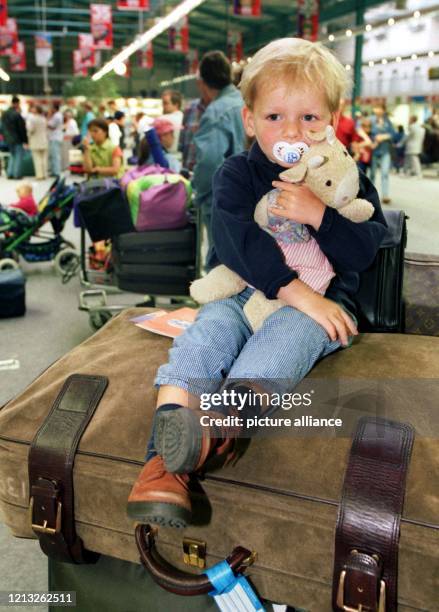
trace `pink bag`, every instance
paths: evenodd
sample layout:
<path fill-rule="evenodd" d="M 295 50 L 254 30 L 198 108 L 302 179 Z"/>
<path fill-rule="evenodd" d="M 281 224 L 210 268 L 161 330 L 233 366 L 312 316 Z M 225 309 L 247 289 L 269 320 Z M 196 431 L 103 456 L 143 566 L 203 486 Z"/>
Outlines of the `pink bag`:
<path fill-rule="evenodd" d="M 145 164 L 147 165 L 138 166 L 128 171 L 124 174 L 120 180 L 120 185 L 125 191 L 129 182 L 144 176 L 152 174 L 175 174 L 175 172 L 156 164 Z"/>

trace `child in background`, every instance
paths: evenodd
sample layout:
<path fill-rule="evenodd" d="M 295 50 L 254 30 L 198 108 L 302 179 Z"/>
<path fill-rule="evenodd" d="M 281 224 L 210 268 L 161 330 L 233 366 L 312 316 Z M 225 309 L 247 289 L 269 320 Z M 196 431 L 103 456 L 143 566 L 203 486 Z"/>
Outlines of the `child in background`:
<path fill-rule="evenodd" d="M 38 214 L 38 207 L 33 196 L 33 191 L 32 186 L 28 183 L 23 183 L 17 187 L 16 192 L 19 198 L 18 201 L 10 205 L 11 207 L 22 210 L 30 216 L 34 216 Z"/>
<path fill-rule="evenodd" d="M 174 126 L 172 122 L 165 118 L 158 118 L 153 121 L 153 126 L 159 138 L 163 151 L 165 157 L 169 164 L 169 168 L 175 172 L 179 173 L 181 169 L 181 164 L 175 155 L 169 152 L 173 145 L 175 136 L 174 133 Z"/>
<path fill-rule="evenodd" d="M 372 219 L 363 223 L 355 223 L 341 216 L 336 209 L 328 207 L 304 184 L 298 185 L 279 181 L 279 173 L 293 165 L 287 152 L 296 145 L 311 145 L 308 131 L 322 132 L 328 124 L 336 129 L 340 113 L 340 100 L 348 86 L 345 69 L 325 46 L 300 39 L 286 38 L 272 42 L 258 52 L 244 70 L 240 88 L 245 102 L 242 116 L 247 135 L 256 139 L 250 150 L 228 158 L 214 176 L 212 222 L 214 246 L 209 267 L 222 263 L 245 279 L 248 285 L 240 294 L 202 306 L 192 326 L 175 341 L 169 353 L 169 362 L 159 368 L 155 382 L 159 389 L 153 429 L 144 466 L 128 498 L 128 515 L 136 521 L 183 527 L 191 520 L 191 504 L 189 492 L 189 474 L 203 469 L 208 459 L 228 457 L 233 450 L 233 432 L 221 425 L 217 429 L 203 423 L 199 400 L 213 393 L 222 393 L 224 403 L 209 413 L 212 417 L 233 415 L 233 407 L 225 401 L 225 392 L 239 395 L 243 417 L 261 415 L 268 407 L 249 403 L 248 399 L 254 391 L 280 394 L 291 392 L 320 359 L 349 344 L 352 336 L 357 334 L 355 296 L 359 286 L 360 273 L 372 264 L 384 235 L 386 225 L 376 190 L 368 179 L 361 173 L 359 196 L 371 202 L 375 209 Z M 332 265 L 336 274 L 323 297 L 301 280 L 273 237 L 261 229 L 254 219 L 254 210 L 260 198 L 275 187 L 280 191 L 271 213 L 304 224 Z M 242 309 L 256 288 L 269 299 L 280 298 L 288 304 L 267 318 L 260 329 L 253 333 Z"/>

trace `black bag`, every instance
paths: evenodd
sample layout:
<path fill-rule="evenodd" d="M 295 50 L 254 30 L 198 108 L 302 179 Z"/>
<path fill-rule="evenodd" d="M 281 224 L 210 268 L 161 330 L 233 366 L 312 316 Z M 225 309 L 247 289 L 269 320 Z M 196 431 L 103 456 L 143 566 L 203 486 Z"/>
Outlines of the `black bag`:
<path fill-rule="evenodd" d="M 10 270 L 0 270 L 0 318 L 5 318 L 23 316 L 26 310 L 25 303 L 25 278 L 21 270 L 17 269 Z"/>
<path fill-rule="evenodd" d="M 115 266 L 116 281 L 118 286 L 121 290 L 158 295 L 171 296 L 188 296 L 190 283 L 195 279 L 195 266 L 184 266 L 172 264 L 167 265 L 149 264 L 121 264 Z"/>
<path fill-rule="evenodd" d="M 437 255 L 413 253 L 407 253 L 405 258 L 404 273 L 405 328 L 405 333 L 422 335 L 439 336 L 439 259 Z"/>
<path fill-rule="evenodd" d="M 184 228 L 173 230 L 158 230 L 118 235 L 112 243 L 112 252 L 113 260 L 116 266 L 123 264 L 195 264 L 196 252 L 196 237 L 194 225 L 189 225 Z"/>
<path fill-rule="evenodd" d="M 358 309 L 359 328 L 361 332 L 387 332 L 402 333 L 404 329 L 404 305 L 402 296 L 404 267 L 404 254 L 407 240 L 406 217 L 404 211 L 386 210 L 384 214 L 389 229 L 385 236 L 372 266 L 361 274 L 359 289 L 355 297 Z"/>
<path fill-rule="evenodd" d="M 81 184 L 75 199 L 75 205 L 79 210 L 81 221 L 93 241 L 106 240 L 123 233 L 135 231 L 132 221 L 127 200 L 124 193 L 116 179 L 108 178 L 88 181 Z"/>

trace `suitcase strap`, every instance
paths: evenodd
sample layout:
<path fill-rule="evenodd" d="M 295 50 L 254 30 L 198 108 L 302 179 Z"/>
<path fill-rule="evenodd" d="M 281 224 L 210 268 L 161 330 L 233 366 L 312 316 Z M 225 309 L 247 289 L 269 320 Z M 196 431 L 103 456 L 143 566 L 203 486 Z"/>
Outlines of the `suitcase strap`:
<path fill-rule="evenodd" d="M 84 549 L 81 539 L 77 536 L 75 528 L 73 478 L 73 468 L 76 451 L 80 440 L 108 384 L 107 377 L 73 374 L 67 378 L 48 415 L 32 441 L 28 461 L 29 465 L 30 517 L 32 529 L 38 537 L 41 548 L 45 554 L 59 561 L 75 563 L 94 563 L 100 556 Z"/>
<path fill-rule="evenodd" d="M 379 418 L 363 417 L 359 422 L 350 453 L 344 482 L 342 499 L 339 509 L 335 540 L 335 553 L 333 583 L 333 609 L 337 611 L 356 612 L 395 612 L 397 608 L 397 576 L 399 529 L 405 491 L 405 481 L 414 439 L 414 429 L 409 425 Z"/>

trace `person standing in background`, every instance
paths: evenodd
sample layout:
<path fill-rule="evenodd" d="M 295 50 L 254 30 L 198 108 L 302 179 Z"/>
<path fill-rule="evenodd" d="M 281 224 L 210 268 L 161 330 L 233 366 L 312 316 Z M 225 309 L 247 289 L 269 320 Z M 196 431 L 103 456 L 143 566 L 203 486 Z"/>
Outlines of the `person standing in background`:
<path fill-rule="evenodd" d="M 62 168 L 64 169 L 68 167 L 69 163 L 69 151 L 72 146 L 72 139 L 79 134 L 79 130 L 77 122 L 75 119 L 71 110 L 65 110 L 63 117 L 64 121 L 63 128 L 63 136 L 62 159 Z"/>
<path fill-rule="evenodd" d="M 405 142 L 405 172 L 408 176 L 413 175 L 418 178 L 422 178 L 422 170 L 420 160 L 420 154 L 422 153 L 426 129 L 418 123 L 418 119 L 416 115 L 410 116 L 408 132 Z"/>
<path fill-rule="evenodd" d="M 382 202 L 388 205 L 391 201 L 389 194 L 389 176 L 391 164 L 391 155 L 392 143 L 395 136 L 395 131 L 383 105 L 377 105 L 373 110 L 373 115 L 371 119 L 371 138 L 375 145 L 372 155 L 371 176 L 371 180 L 374 184 L 377 169 L 380 168 L 381 174 L 381 190 Z"/>
<path fill-rule="evenodd" d="M 174 142 L 169 152 L 175 155 L 178 151 L 179 136 L 183 119 L 183 113 L 181 109 L 182 103 L 182 96 L 180 92 L 175 90 L 164 90 L 161 95 L 163 108 L 163 114 L 165 119 L 171 121 L 174 127 Z"/>
<path fill-rule="evenodd" d="M 115 146 L 119 146 L 123 150 L 125 147 L 125 136 L 124 131 L 125 113 L 121 111 L 116 111 L 114 117 L 110 119 L 109 128 L 109 137 L 112 142 Z"/>
<path fill-rule="evenodd" d="M 83 108 L 85 112 L 81 125 L 80 134 L 81 132 L 81 138 L 85 138 L 88 134 L 88 124 L 95 118 L 95 114 L 93 112 L 93 108 L 91 104 L 87 102 L 83 102 Z"/>
<path fill-rule="evenodd" d="M 48 174 L 48 134 L 47 121 L 42 107 L 38 105 L 30 107 L 26 123 L 29 145 L 33 160 L 35 172 L 36 180 L 44 180 Z"/>
<path fill-rule="evenodd" d="M 340 116 L 338 124 L 336 131 L 336 135 L 337 139 L 341 141 L 344 146 L 351 152 L 352 146 L 352 142 L 357 139 L 356 124 L 353 118 L 348 116 L 344 114 L 345 106 L 346 104 L 343 98 L 340 103 Z"/>
<path fill-rule="evenodd" d="M 63 134 L 63 116 L 60 110 L 60 106 L 59 102 L 54 102 L 52 105 L 47 123 L 48 130 L 49 150 L 49 174 L 52 176 L 59 176 L 61 172 L 61 163 Z"/>
<path fill-rule="evenodd" d="M 405 156 L 405 148 L 406 136 L 403 125 L 399 125 L 393 142 L 394 146 L 394 156 L 393 163 L 397 174 L 404 169 Z"/>
<path fill-rule="evenodd" d="M 191 102 L 184 110 L 182 126 L 180 133 L 180 140 L 178 148 L 182 156 L 182 167 L 190 172 L 193 171 L 195 164 L 195 148 L 194 137 L 199 128 L 201 118 L 209 102 L 201 97 Z"/>
<path fill-rule="evenodd" d="M 242 152 L 245 148 L 246 139 L 241 114 L 243 103 L 242 97 L 239 91 L 232 82 L 232 74 L 230 62 L 222 51 L 212 51 L 205 54 L 200 62 L 198 86 L 200 90 L 202 99 L 210 101 L 202 117 L 199 128 L 194 137 L 195 149 L 195 164 L 192 184 L 196 193 L 195 198 L 195 205 L 200 210 L 202 227 L 207 231 L 207 246 L 209 251 L 212 244 L 211 222 L 212 210 L 212 180 L 216 171 L 229 156 Z"/>
<path fill-rule="evenodd" d="M 4 112 L 1 118 L 3 133 L 5 141 L 9 148 L 10 156 L 8 161 L 7 178 L 18 179 L 22 178 L 22 169 L 25 146 L 28 142 L 25 122 L 21 114 L 20 100 L 17 96 L 13 96 L 11 107 Z"/>

